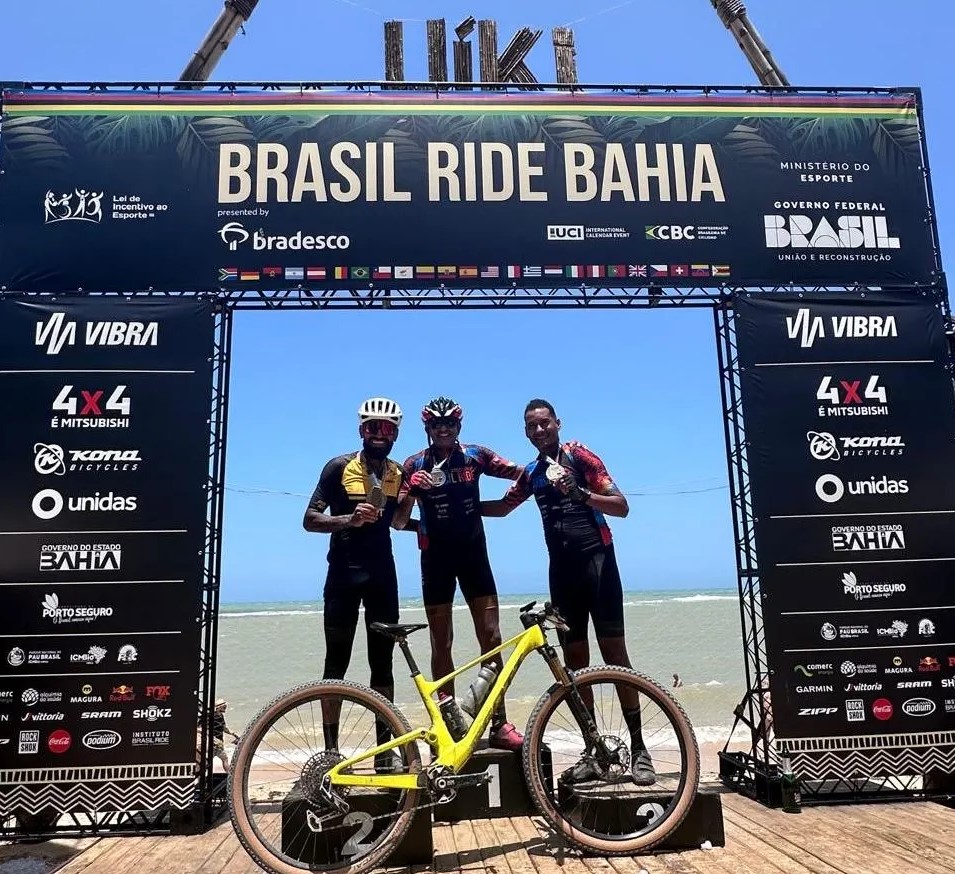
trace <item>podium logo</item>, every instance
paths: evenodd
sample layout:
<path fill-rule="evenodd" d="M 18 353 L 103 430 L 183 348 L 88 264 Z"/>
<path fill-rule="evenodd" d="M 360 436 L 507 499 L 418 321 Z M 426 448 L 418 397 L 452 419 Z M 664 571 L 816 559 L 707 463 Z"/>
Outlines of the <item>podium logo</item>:
<path fill-rule="evenodd" d="M 105 729 L 99 729 L 88 733 L 83 737 L 82 742 L 85 747 L 92 750 L 106 750 L 114 748 L 120 744 L 122 739 L 121 735 L 116 731 Z"/>
<path fill-rule="evenodd" d="M 906 700 L 901 707 L 902 712 L 908 716 L 928 716 L 935 712 L 936 708 L 935 702 L 926 698 L 915 698 Z"/>

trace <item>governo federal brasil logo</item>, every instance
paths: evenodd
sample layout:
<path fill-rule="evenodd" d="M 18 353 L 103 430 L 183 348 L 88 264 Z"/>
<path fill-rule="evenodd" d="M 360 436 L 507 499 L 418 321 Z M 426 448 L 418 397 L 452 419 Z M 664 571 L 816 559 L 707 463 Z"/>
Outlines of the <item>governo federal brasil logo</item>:
<path fill-rule="evenodd" d="M 225 224 L 217 231 L 220 238 L 230 251 L 234 251 L 251 240 L 253 251 L 316 251 L 349 249 L 351 239 L 345 234 L 307 234 L 299 230 L 290 235 L 274 234 L 267 234 L 261 228 L 251 232 L 240 223 L 233 221 Z"/>

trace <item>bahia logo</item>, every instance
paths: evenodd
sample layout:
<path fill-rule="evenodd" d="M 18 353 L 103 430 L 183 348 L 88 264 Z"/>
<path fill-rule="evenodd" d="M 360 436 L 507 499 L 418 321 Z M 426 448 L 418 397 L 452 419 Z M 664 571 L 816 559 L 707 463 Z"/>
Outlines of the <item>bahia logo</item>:
<path fill-rule="evenodd" d="M 118 732 L 110 729 L 99 729 L 87 733 L 82 740 L 83 745 L 89 749 L 94 750 L 106 750 L 113 749 L 121 743 L 122 737 Z"/>

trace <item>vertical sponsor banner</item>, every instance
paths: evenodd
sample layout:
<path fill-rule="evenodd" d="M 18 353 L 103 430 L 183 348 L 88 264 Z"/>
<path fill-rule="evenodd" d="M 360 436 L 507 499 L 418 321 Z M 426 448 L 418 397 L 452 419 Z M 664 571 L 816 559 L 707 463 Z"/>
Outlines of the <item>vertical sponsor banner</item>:
<path fill-rule="evenodd" d="M 197 300 L 78 298 L 55 300 L 0 299 L 0 380 L 7 411 L 0 437 L 0 590 L 5 608 L 0 615 L 0 815 L 51 806 L 60 811 L 104 803 L 127 809 L 187 806 L 195 779 L 199 630 L 206 514 L 214 317 L 211 302 Z"/>
<path fill-rule="evenodd" d="M 955 445 L 955 404 L 942 311 L 934 295 L 870 293 L 854 296 L 739 295 L 734 299 L 763 617 L 776 739 L 865 737 L 955 731 Z"/>

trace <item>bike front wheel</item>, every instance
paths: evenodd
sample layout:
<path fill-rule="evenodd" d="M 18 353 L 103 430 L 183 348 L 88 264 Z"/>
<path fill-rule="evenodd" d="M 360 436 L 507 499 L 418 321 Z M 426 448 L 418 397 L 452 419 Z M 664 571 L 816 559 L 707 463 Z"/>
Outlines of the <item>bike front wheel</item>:
<path fill-rule="evenodd" d="M 346 874 L 361 874 L 383 863 L 401 840 L 410 825 L 422 791 L 371 786 L 333 787 L 324 776 L 334 765 L 411 731 L 406 719 L 386 698 L 369 688 L 353 682 L 328 680 L 301 686 L 274 700 L 253 719 L 237 746 L 228 782 L 228 800 L 234 828 L 244 848 L 258 865 L 273 874 L 297 874 L 316 870 Z M 419 773 L 422 767 L 416 744 L 411 742 L 379 756 L 369 755 L 342 773 L 357 775 Z"/>
<path fill-rule="evenodd" d="M 634 670 L 615 666 L 596 666 L 573 672 L 575 685 L 595 721 L 599 738 L 596 747 L 586 739 L 569 701 L 573 689 L 557 683 L 540 698 L 528 721 L 523 750 L 523 765 L 529 790 L 540 813 L 556 831 L 580 848 L 608 855 L 630 855 L 653 847 L 674 831 L 687 815 L 697 793 L 700 769 L 699 748 L 690 722 L 679 703 L 659 684 Z"/>

